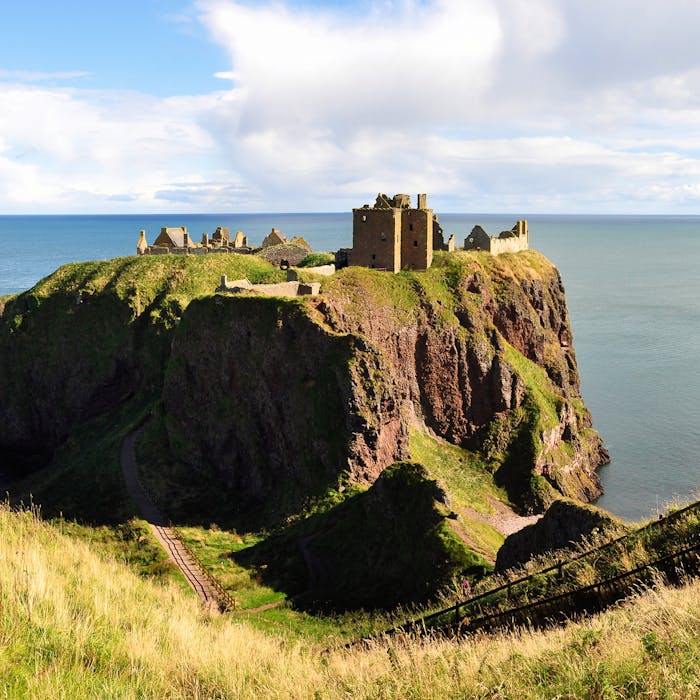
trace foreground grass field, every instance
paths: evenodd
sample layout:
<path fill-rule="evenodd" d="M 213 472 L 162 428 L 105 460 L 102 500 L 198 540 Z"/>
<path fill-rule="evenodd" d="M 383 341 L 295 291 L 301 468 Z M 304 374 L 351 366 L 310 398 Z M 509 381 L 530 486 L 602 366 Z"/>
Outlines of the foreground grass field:
<path fill-rule="evenodd" d="M 234 617 L 210 617 L 202 613 L 194 599 L 173 583 L 158 584 L 139 578 L 123 564 L 96 555 L 85 541 L 77 541 L 27 512 L 14 513 L 4 506 L 0 512 L 0 697 L 25 698 L 571 698 L 700 698 L 700 584 L 677 590 L 663 588 L 641 595 L 628 605 L 587 621 L 546 632 L 522 632 L 456 642 L 399 638 L 364 648 L 326 652 L 311 642 L 285 640 L 256 630 Z"/>

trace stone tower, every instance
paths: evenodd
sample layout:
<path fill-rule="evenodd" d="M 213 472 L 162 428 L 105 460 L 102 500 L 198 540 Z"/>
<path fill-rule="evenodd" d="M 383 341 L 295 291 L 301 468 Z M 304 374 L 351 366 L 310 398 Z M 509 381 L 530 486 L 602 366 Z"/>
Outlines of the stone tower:
<path fill-rule="evenodd" d="M 388 270 L 394 272 L 404 269 L 424 270 L 431 266 L 433 254 L 433 211 L 427 207 L 427 194 L 418 194 L 418 208 L 411 208 L 410 195 L 398 194 L 391 198 L 379 193 L 373 207 L 366 205 L 360 208 L 353 209 L 353 247 L 350 256 L 349 264 Z"/>

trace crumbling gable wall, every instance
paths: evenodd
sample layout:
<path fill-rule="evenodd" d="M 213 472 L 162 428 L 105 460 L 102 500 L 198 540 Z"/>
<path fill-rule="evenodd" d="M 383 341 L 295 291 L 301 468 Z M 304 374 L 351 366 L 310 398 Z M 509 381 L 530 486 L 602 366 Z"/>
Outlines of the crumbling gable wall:
<path fill-rule="evenodd" d="M 480 225 L 475 225 L 468 237 L 465 239 L 464 246 L 465 250 L 481 250 L 491 252 L 491 238 Z"/>

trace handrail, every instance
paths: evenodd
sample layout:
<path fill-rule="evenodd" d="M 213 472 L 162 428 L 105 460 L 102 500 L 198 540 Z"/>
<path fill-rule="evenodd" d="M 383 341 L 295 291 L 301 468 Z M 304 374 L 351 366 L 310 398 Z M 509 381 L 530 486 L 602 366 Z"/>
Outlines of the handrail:
<path fill-rule="evenodd" d="M 196 553 L 185 539 L 182 532 L 170 522 L 170 526 L 185 550 L 188 554 L 195 562 L 216 592 L 220 609 L 224 612 L 228 612 L 234 610 L 236 606 L 235 598 L 225 589 L 219 581 L 208 569 L 201 559 Z"/>
<path fill-rule="evenodd" d="M 689 546 L 620 574 L 579 588 L 508 609 L 503 611 L 494 612 L 469 621 L 468 625 L 462 629 L 463 632 L 472 631 L 481 627 L 486 623 L 503 618 L 513 618 L 518 614 L 549 605 L 562 600 L 580 597 L 584 594 L 599 590 L 605 587 L 613 587 L 620 582 L 637 577 L 640 573 L 652 569 L 658 570 L 661 565 L 680 559 L 686 555 L 700 550 L 700 542 Z M 451 625 L 451 622 L 435 629 L 439 630 Z M 561 606 L 556 612 L 564 613 L 567 612 Z"/>
<path fill-rule="evenodd" d="M 168 517 L 168 525 L 179 542 L 198 567 L 203 575 L 217 594 L 217 604 L 222 612 L 229 612 L 236 609 L 236 605 L 235 598 L 227 591 L 216 577 L 209 571 L 200 558 L 184 538 L 182 533 Z M 144 493 L 162 517 L 162 508 L 158 498 L 150 488 L 145 486 L 137 475 L 136 480 Z"/>

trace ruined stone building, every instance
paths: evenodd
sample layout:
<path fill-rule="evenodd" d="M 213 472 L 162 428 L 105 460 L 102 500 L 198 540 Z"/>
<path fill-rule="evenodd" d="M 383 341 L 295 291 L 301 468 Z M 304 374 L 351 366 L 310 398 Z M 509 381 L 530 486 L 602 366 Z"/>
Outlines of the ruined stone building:
<path fill-rule="evenodd" d="M 182 226 L 183 227 L 162 227 L 160 233 L 154 242 L 154 246 L 173 248 L 189 247 L 190 243 L 189 235 L 186 227 Z"/>
<path fill-rule="evenodd" d="M 137 246 L 137 255 L 174 254 L 193 254 L 198 255 L 210 253 L 255 253 L 275 264 L 279 264 L 281 259 L 287 260 L 292 264 L 297 264 L 313 250 L 304 238 L 295 236 L 289 241 L 283 232 L 275 228 L 265 237 L 260 248 L 251 247 L 246 236 L 240 230 L 231 238 L 229 228 L 219 226 L 212 235 L 203 232 L 201 242 L 193 242 L 185 226 L 180 227 L 163 227 L 152 246 L 147 243 L 145 230 L 141 230 Z"/>
<path fill-rule="evenodd" d="M 262 248 L 269 247 L 276 245 L 282 245 L 288 242 L 286 237 L 284 233 L 277 229 L 273 227 L 270 232 L 263 240 L 261 246 Z"/>
<path fill-rule="evenodd" d="M 228 228 L 219 226 L 210 237 L 206 232 L 202 234 L 201 242 L 195 243 L 191 238 L 185 226 L 180 227 L 163 227 L 152 245 L 147 243 L 145 230 L 141 230 L 137 246 L 137 255 L 151 254 L 203 254 L 213 252 L 225 253 L 230 252 L 246 253 L 251 251 L 247 237 L 239 230 L 232 239 Z"/>
<path fill-rule="evenodd" d="M 514 253 L 523 250 L 527 250 L 529 246 L 529 237 L 528 224 L 527 220 L 519 220 L 511 230 L 501 232 L 498 236 L 489 236 L 483 228 L 478 225 L 474 227 L 469 235 L 465 240 L 464 246 L 465 250 L 487 251 L 495 255 L 502 253 Z"/>
<path fill-rule="evenodd" d="M 392 199 L 380 193 L 373 207 L 368 205 L 353 209 L 353 246 L 349 254 L 349 264 L 387 270 L 396 272 L 402 269 L 424 270 L 430 267 L 433 258 L 434 242 L 434 234 L 437 223 L 432 210 L 427 207 L 427 194 L 418 194 L 416 208 L 411 207 L 410 194 L 397 194 Z M 439 243 L 442 248 L 442 229 L 440 229 Z"/>

